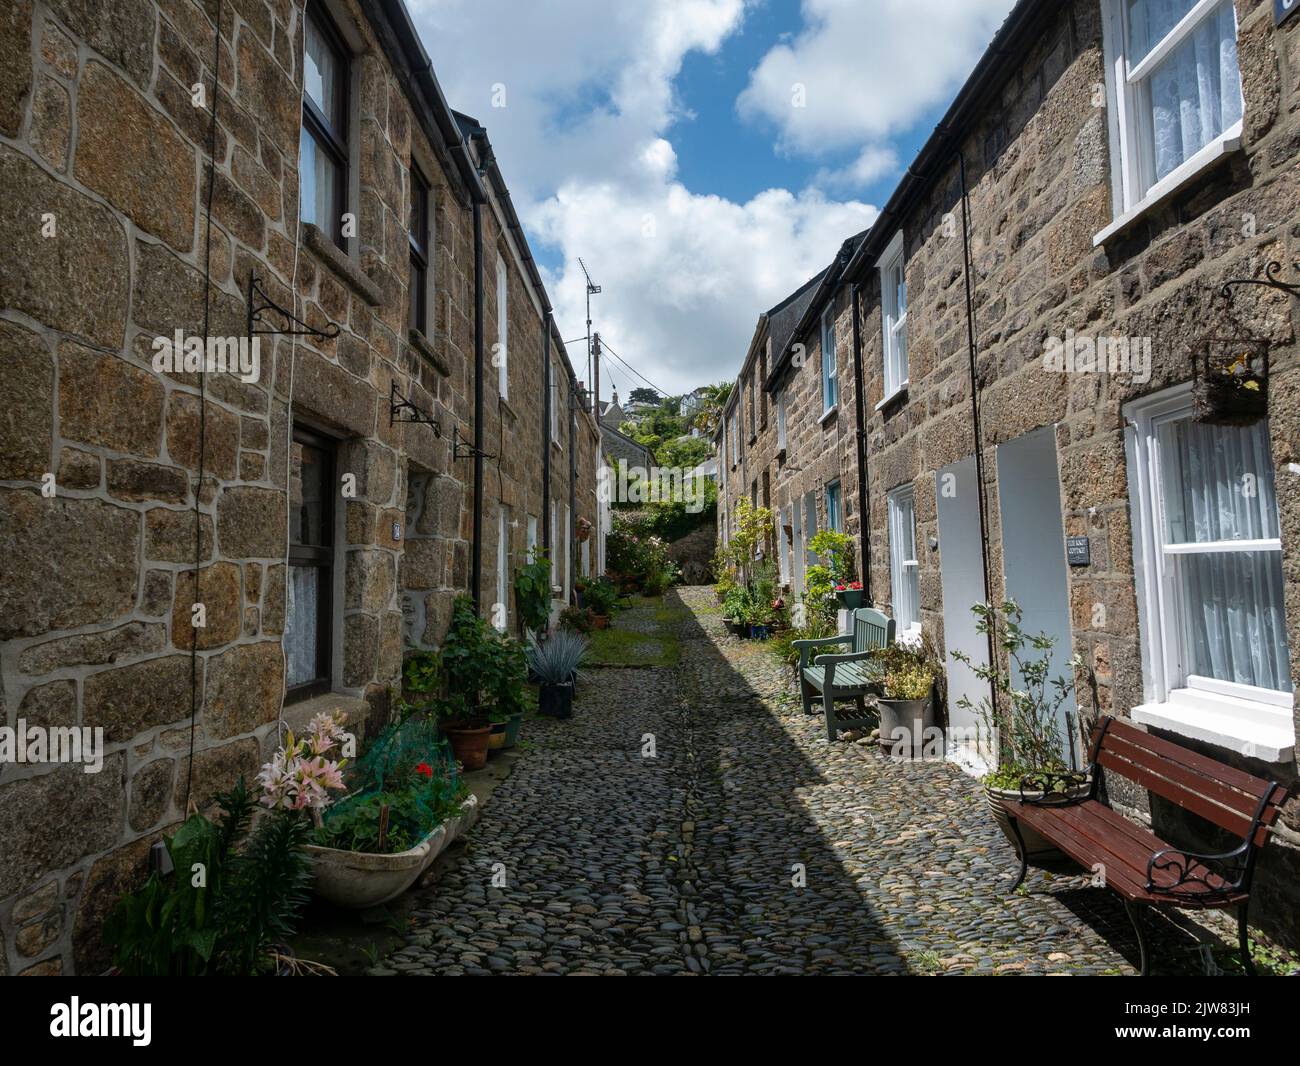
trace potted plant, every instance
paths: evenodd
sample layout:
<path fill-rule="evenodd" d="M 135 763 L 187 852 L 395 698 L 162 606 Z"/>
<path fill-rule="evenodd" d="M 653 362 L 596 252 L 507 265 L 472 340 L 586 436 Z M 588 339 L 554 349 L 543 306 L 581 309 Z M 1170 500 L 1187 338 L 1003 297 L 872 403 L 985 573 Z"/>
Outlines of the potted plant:
<path fill-rule="evenodd" d="M 1212 337 L 1201 342 L 1201 351 L 1194 356 L 1193 415 L 1195 422 L 1232 426 L 1247 426 L 1266 416 L 1268 405 L 1268 346 L 1266 342 L 1250 338 L 1230 338 Z"/>
<path fill-rule="evenodd" d="M 853 610 L 862 606 L 863 600 L 863 583 L 855 580 L 847 583 L 843 583 L 835 585 L 835 592 L 840 603 L 845 609 Z"/>
<path fill-rule="evenodd" d="M 588 582 L 585 592 L 585 604 L 592 611 L 594 627 L 598 629 L 608 628 L 610 614 L 618 598 L 618 591 L 614 584 L 601 576 Z"/>
<path fill-rule="evenodd" d="M 722 604 L 724 624 L 728 630 L 735 635 L 747 635 L 749 626 L 750 598 L 748 589 L 740 585 L 734 585 L 727 590 Z"/>
<path fill-rule="evenodd" d="M 481 712 L 470 706 L 461 694 L 446 696 L 431 702 L 430 707 L 438 722 L 443 735 L 448 739 L 455 757 L 465 771 L 481 770 L 486 764 L 491 735 L 491 721 L 487 714 Z"/>
<path fill-rule="evenodd" d="M 884 671 L 882 687 L 883 693 L 877 700 L 880 718 L 879 735 L 882 746 L 888 744 L 893 754 L 914 756 L 922 753 L 928 733 L 934 726 L 933 694 L 935 674 L 924 662 L 914 661 L 899 663 Z"/>
<path fill-rule="evenodd" d="M 490 715 L 495 711 L 508 718 L 523 712 L 522 687 L 527 673 L 520 644 L 495 632 L 478 616 L 471 598 L 458 596 L 453 605 L 452 623 L 436 660 L 436 672 L 426 665 L 426 653 L 420 653 L 406 664 L 407 689 L 427 692 L 441 683 L 443 695 L 429 704 L 429 710 L 437 717 L 457 756 L 467 771 L 484 767 L 491 735 Z"/>
<path fill-rule="evenodd" d="M 841 605 L 849 609 L 860 607 L 863 601 L 863 584 L 856 579 L 854 541 L 848 534 L 832 529 L 824 529 L 815 534 L 809 542 L 809 547 L 823 561 L 823 565 L 817 569 L 824 572 L 817 575 L 821 581 L 829 583 Z"/>
<path fill-rule="evenodd" d="M 1057 640 L 1043 633 L 1027 634 L 1021 626 L 1022 613 L 1015 601 L 1009 600 L 996 607 L 981 602 L 972 606 L 979 634 L 995 633 L 997 646 L 1006 652 L 1010 670 L 995 669 L 989 664 L 976 666 L 966 654 L 954 650 L 953 657 L 968 665 L 981 680 L 988 682 L 996 698 L 982 697 L 978 706 L 963 695 L 957 705 L 977 712 L 986 734 L 992 738 L 999 766 L 984 777 L 985 794 L 992 816 L 1021 858 L 1018 839 L 1023 839 L 1029 862 L 1060 860 L 1060 850 L 1027 826 L 1013 827 L 1014 808 L 1021 801 L 1067 803 L 1087 797 L 1092 787 L 1088 774 L 1077 767 L 1073 716 L 1061 712 L 1074 690 L 1073 678 L 1050 677 L 1052 652 Z M 1082 667 L 1082 658 L 1076 654 L 1067 663 L 1072 672 Z"/>
<path fill-rule="evenodd" d="M 407 890 L 454 839 L 477 805 L 459 777 L 445 739 L 439 736 L 436 722 L 422 708 L 400 703 L 401 718 L 387 726 L 345 775 L 349 794 L 326 810 L 307 850 L 313 860 L 316 895 L 336 905 L 358 909 L 384 904 Z"/>
<path fill-rule="evenodd" d="M 566 607 L 560 613 L 558 620 L 559 630 L 573 633 L 584 634 L 590 633 L 595 626 L 594 614 L 589 607 Z"/>
<path fill-rule="evenodd" d="M 539 680 L 539 712 L 549 717 L 566 719 L 572 716 L 572 700 L 579 669 L 589 646 L 588 640 L 578 633 L 560 629 L 550 634 L 544 642 L 531 637 L 527 652 L 530 670 Z"/>

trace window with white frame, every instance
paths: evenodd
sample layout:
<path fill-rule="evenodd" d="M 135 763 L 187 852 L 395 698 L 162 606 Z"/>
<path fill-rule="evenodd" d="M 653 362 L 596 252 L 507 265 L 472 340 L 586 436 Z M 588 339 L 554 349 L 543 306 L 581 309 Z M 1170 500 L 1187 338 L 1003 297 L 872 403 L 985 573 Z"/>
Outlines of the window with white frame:
<path fill-rule="evenodd" d="M 787 447 L 786 404 L 785 392 L 784 388 L 777 394 L 776 406 L 777 450 L 784 453 Z"/>
<path fill-rule="evenodd" d="M 550 398 L 551 402 L 550 411 L 550 427 L 552 440 L 561 443 L 559 413 L 561 405 L 560 391 L 554 362 L 551 362 L 549 369 Z"/>
<path fill-rule="evenodd" d="M 825 496 L 827 529 L 841 533 L 843 529 L 842 512 L 841 486 L 838 480 L 825 486 Z"/>
<path fill-rule="evenodd" d="M 508 626 L 509 598 L 509 540 L 511 524 L 509 506 L 500 503 L 499 512 L 497 558 L 497 596 L 492 615 L 497 628 L 504 633 Z"/>
<path fill-rule="evenodd" d="M 835 323 L 833 306 L 823 312 L 821 323 L 821 344 L 824 411 L 828 412 L 838 405 L 838 382 L 837 377 Z"/>
<path fill-rule="evenodd" d="M 907 295 L 905 271 L 905 251 L 903 234 L 901 230 L 893 239 L 879 261 L 882 300 L 884 399 L 888 400 L 909 385 L 909 364 L 907 340 Z"/>
<path fill-rule="evenodd" d="M 502 398 L 508 399 L 508 272 L 504 258 L 498 256 L 496 268 L 497 336 L 497 349 L 495 354 L 499 373 L 499 393 Z"/>
<path fill-rule="evenodd" d="M 757 392 L 757 378 L 756 374 L 752 374 L 749 382 L 748 395 L 748 408 L 749 433 L 751 440 L 756 434 L 756 418 L 757 404 L 756 400 Z"/>
<path fill-rule="evenodd" d="M 1291 669 L 1288 650 L 1278 507 L 1267 421 L 1240 428 L 1194 422 L 1190 386 L 1185 385 L 1127 406 L 1131 510 L 1148 703 L 1207 706 L 1217 697 L 1236 697 L 1223 705 L 1229 713 L 1240 713 L 1242 700 L 1277 708 L 1280 729 L 1293 741 Z"/>
<path fill-rule="evenodd" d="M 803 529 L 805 541 L 805 557 L 808 565 L 820 565 L 821 561 L 818 555 L 810 546 L 819 529 L 818 522 L 816 495 L 815 491 L 810 491 L 805 494 L 804 503 Z"/>
<path fill-rule="evenodd" d="M 1156 196 L 1220 152 L 1227 141 L 1241 135 L 1243 102 L 1238 64 L 1235 9 L 1232 0 L 1103 0 L 1107 79 L 1115 163 L 1114 181 L 1116 214 L 1123 213 Z"/>
<path fill-rule="evenodd" d="M 526 517 L 526 558 L 529 563 L 534 562 L 538 544 L 538 518 L 529 513 Z"/>
<path fill-rule="evenodd" d="M 911 484 L 894 489 L 887 497 L 891 582 L 893 611 L 897 634 L 917 633 L 920 629 L 919 589 L 919 564 L 916 551 L 914 493 Z"/>
<path fill-rule="evenodd" d="M 778 543 L 778 563 L 781 584 L 789 584 L 791 580 L 791 551 L 790 532 L 792 521 L 790 514 L 790 508 L 786 507 L 779 512 L 776 532 Z"/>

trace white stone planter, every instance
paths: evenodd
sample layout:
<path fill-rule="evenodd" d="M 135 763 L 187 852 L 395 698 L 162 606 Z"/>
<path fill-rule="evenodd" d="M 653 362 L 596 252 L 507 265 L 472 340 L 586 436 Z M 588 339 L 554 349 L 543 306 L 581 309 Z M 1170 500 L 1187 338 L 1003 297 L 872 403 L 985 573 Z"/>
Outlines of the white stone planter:
<path fill-rule="evenodd" d="M 342 850 L 310 845 L 305 850 L 313 860 L 314 890 L 318 897 L 338 906 L 353 909 L 363 909 L 389 902 L 408 889 L 447 842 L 447 827 L 445 823 L 439 826 L 415 847 L 399 853 L 385 854 Z"/>
<path fill-rule="evenodd" d="M 318 897 L 337 906 L 353 909 L 363 909 L 389 902 L 408 890 L 449 844 L 465 835 L 477 820 L 479 810 L 477 798 L 472 795 L 462 804 L 461 813 L 446 820 L 415 847 L 399 853 L 385 854 L 342 850 L 310 845 L 305 848 L 313 863 L 314 891 Z"/>
<path fill-rule="evenodd" d="M 448 835 L 447 845 L 467 834 L 476 822 L 479 814 L 479 807 L 477 797 L 471 793 L 462 805 L 460 814 L 447 820 Z"/>

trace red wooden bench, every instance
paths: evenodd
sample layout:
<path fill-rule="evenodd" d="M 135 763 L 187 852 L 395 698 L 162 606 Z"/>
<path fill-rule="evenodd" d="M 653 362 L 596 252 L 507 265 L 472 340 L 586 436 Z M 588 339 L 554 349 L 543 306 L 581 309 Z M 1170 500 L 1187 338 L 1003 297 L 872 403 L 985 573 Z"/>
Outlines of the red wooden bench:
<path fill-rule="evenodd" d="M 1138 937 L 1142 975 L 1148 973 L 1148 946 L 1138 907 L 1164 904 L 1182 908 L 1237 908 L 1239 942 L 1246 972 L 1255 974 L 1249 951 L 1247 921 L 1250 885 L 1257 851 L 1264 845 L 1287 797 L 1287 789 L 1142 731 L 1115 717 L 1102 717 L 1093 730 L 1089 748 L 1091 790 L 1085 799 L 1070 799 L 1049 783 L 1041 799 L 1024 798 L 1006 804 L 1020 847 L 1021 871 L 1012 891 L 1026 878 L 1029 857 L 1019 825 L 1031 827 L 1080 865 L 1101 873 L 1105 884 L 1120 896 Z M 1196 854 L 1170 845 L 1145 828 L 1127 819 L 1096 798 L 1101 774 L 1118 775 L 1225 830 L 1241 843 L 1220 854 Z M 1021 790 L 1040 788 L 1027 779 Z"/>

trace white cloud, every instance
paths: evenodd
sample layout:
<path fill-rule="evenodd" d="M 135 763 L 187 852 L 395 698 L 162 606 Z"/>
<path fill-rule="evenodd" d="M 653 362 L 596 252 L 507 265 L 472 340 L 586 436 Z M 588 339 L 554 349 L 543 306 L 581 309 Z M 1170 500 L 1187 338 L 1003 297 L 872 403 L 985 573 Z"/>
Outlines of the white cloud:
<path fill-rule="evenodd" d="M 676 394 L 707 382 L 734 377 L 743 359 L 758 315 L 826 266 L 844 238 L 870 224 L 876 210 L 857 202 L 837 203 L 812 190 L 797 196 L 784 189 L 766 190 L 742 205 L 716 196 L 696 195 L 672 181 L 634 193 L 614 184 L 569 183 L 539 209 L 534 221 L 543 237 L 567 249 L 578 249 L 602 293 L 593 297 L 593 320 L 617 353 L 659 387 Z M 575 258 L 568 258 L 563 269 L 546 283 L 568 336 L 580 336 L 585 328 L 585 281 Z M 602 373 L 602 395 L 608 396 L 611 373 L 622 395 L 644 383 L 612 363 Z M 586 373 L 581 343 L 569 353 Z"/>
<path fill-rule="evenodd" d="M 1012 5 L 1012 0 L 802 0 L 805 29 L 791 41 L 774 46 L 759 63 L 737 105 L 743 117 L 774 122 L 785 150 L 812 155 L 869 144 L 867 151 L 883 151 L 879 142 L 911 125 L 929 108 L 945 102 L 971 69 Z M 802 106 L 795 106 L 797 87 L 801 87 Z"/>
<path fill-rule="evenodd" d="M 872 222 L 876 208 L 842 196 L 898 167 L 882 137 L 943 92 L 971 62 L 995 21 L 988 12 L 1010 0 L 930 0 L 931 18 L 916 18 L 918 0 L 840 3 L 805 0 L 809 30 L 766 56 L 742 102 L 748 113 L 777 119 L 785 148 L 803 152 L 851 146 L 857 156 L 850 165 L 825 171 L 803 192 L 769 188 L 743 204 L 684 186 L 677 178 L 677 159 L 671 140 L 674 123 L 691 118 L 674 94 L 674 82 L 689 52 L 715 53 L 740 26 L 751 0 L 644 0 L 596 4 L 588 0 L 407 0 L 450 104 L 486 125 L 519 213 L 535 245 L 556 248 L 564 262 L 546 281 L 564 337 L 578 337 L 585 331 L 584 282 L 576 259 L 581 256 L 604 291 L 592 299 L 595 327 L 650 380 L 672 392 L 735 376 L 758 316 L 828 264 L 842 240 Z M 811 65 L 807 127 L 784 120 L 774 89 Z M 926 54 L 928 72 L 919 76 L 906 55 Z M 637 382 L 613 365 L 614 379 L 624 391 Z M 570 355 L 585 375 L 585 355 L 578 344 Z M 505 107 L 492 106 L 499 87 L 504 89 Z M 933 31 L 939 17 L 947 19 L 944 35 Z M 890 70 L 862 74 L 887 60 Z M 887 98 L 864 104 L 868 93 Z"/>

